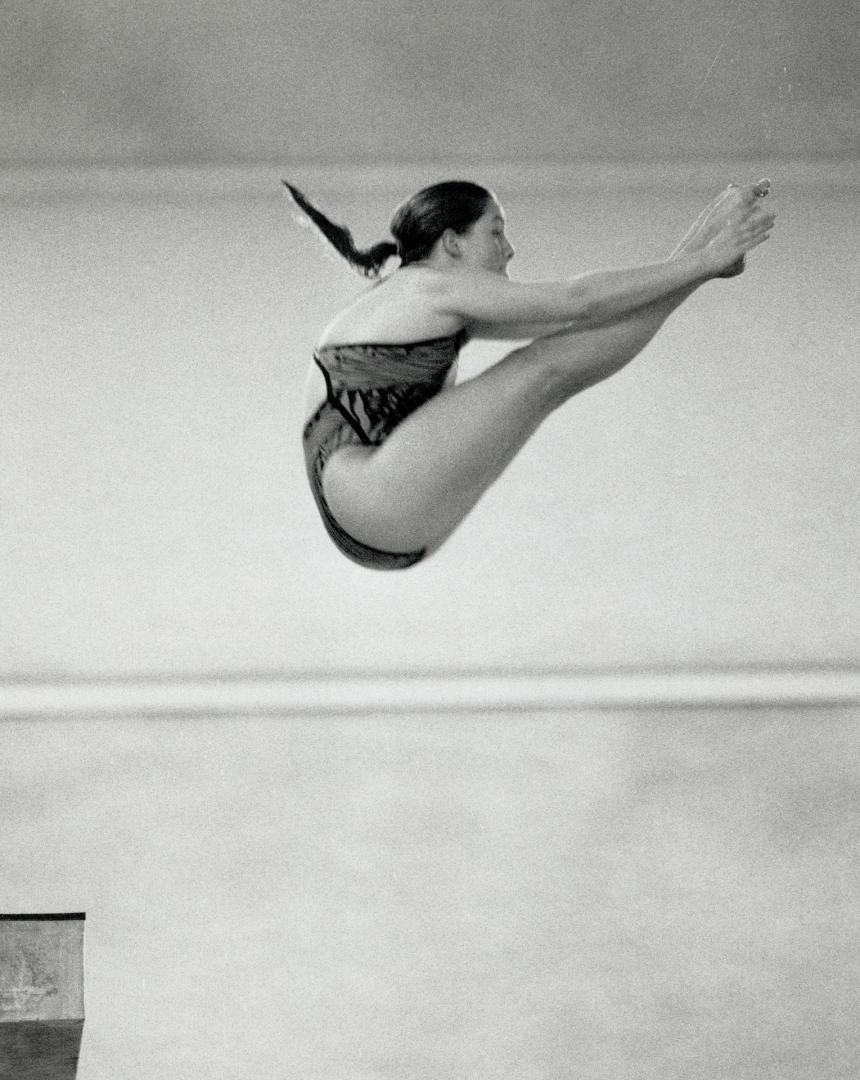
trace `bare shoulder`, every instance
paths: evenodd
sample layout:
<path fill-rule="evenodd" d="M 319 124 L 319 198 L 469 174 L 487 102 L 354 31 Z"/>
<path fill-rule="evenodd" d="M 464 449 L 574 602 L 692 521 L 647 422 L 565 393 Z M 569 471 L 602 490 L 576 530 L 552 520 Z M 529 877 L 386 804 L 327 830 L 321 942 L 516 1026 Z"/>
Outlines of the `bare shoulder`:
<path fill-rule="evenodd" d="M 453 334 L 463 327 L 462 320 L 445 311 L 440 299 L 443 295 L 444 282 L 438 281 L 446 274 L 424 267 L 409 267 L 397 270 L 362 293 L 330 322 L 321 336 L 318 346 L 365 342 L 403 342 Z"/>

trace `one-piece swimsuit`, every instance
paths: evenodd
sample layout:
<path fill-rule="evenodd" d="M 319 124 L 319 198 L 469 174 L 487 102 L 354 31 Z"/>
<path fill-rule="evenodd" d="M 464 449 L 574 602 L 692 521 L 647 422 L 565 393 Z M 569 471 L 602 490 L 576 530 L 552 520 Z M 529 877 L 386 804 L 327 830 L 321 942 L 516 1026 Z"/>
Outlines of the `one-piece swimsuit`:
<path fill-rule="evenodd" d="M 345 531 L 333 515 L 324 495 L 322 479 L 325 465 L 333 453 L 348 445 L 379 446 L 404 419 L 436 395 L 442 388 L 465 340 L 465 331 L 454 335 L 413 342 L 393 344 L 366 343 L 329 345 L 316 349 L 313 359 L 325 378 L 326 398 L 306 423 L 303 432 L 303 444 L 308 478 L 316 505 L 328 534 L 343 554 L 363 566 L 376 569 L 402 569 L 413 565 L 426 556 L 426 549 L 404 552 L 385 551 L 362 543 Z"/>

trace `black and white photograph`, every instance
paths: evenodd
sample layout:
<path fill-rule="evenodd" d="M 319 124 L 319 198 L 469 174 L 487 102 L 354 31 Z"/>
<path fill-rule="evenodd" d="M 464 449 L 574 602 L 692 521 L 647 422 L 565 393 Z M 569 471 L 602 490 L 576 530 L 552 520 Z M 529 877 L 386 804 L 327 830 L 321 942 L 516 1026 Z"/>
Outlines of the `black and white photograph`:
<path fill-rule="evenodd" d="M 0 1077 L 18 1080 L 844 1080 L 860 1076 L 856 989 L 860 960 L 860 108 L 858 11 L 850 0 L 434 0 L 246 0 L 2 0 L 0 33 Z"/>

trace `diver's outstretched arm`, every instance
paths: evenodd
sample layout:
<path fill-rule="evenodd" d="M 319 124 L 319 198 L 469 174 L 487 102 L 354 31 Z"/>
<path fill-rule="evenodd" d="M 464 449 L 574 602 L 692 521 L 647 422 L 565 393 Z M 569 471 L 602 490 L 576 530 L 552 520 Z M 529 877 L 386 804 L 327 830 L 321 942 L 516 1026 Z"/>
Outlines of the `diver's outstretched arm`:
<path fill-rule="evenodd" d="M 726 212 L 746 198 L 744 193 L 729 195 L 687 235 L 664 271 L 616 272 L 595 276 L 604 312 L 615 311 L 614 317 L 590 325 L 576 322 L 513 351 L 474 379 L 446 388 L 402 421 L 379 447 L 345 446 L 331 456 L 322 475 L 326 500 L 338 523 L 358 541 L 393 553 L 437 548 L 456 528 L 546 418 L 572 396 L 619 371 L 644 349 L 673 311 L 713 273 L 726 267 L 741 254 L 761 243 L 773 222 L 771 216 L 746 215 L 758 218 L 757 226 L 733 228 L 736 240 L 722 243 L 718 260 L 714 237 L 725 231 Z M 478 298 L 464 299 L 463 306 L 477 320 L 480 313 L 494 312 L 504 290 L 478 287 Z M 639 299 L 638 308 L 619 316 L 635 294 Z M 691 274 L 688 267 L 708 264 L 712 272 Z M 651 295 L 659 278 L 658 298 L 646 303 L 641 297 Z M 494 324 L 513 325 L 515 320 L 493 319 Z M 665 292 L 671 279 L 680 282 L 673 291 Z M 677 279 L 671 277 L 679 263 L 683 266 Z M 462 275 L 464 282 L 476 275 Z"/>

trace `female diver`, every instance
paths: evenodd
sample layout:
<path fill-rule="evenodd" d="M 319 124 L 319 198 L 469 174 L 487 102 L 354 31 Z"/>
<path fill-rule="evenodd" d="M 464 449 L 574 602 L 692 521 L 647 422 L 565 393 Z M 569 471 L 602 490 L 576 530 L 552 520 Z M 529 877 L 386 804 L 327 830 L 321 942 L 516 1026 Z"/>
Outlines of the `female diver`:
<path fill-rule="evenodd" d="M 569 280 L 526 284 L 509 281 L 506 268 L 515 251 L 506 237 L 504 212 L 493 192 L 467 181 L 443 182 L 421 190 L 398 207 L 389 226 L 394 240 L 357 251 L 349 230 L 332 222 L 296 188 L 284 181 L 296 203 L 353 268 L 378 281 L 329 323 L 315 350 L 303 438 L 309 482 L 326 530 L 343 554 L 367 568 L 392 569 L 409 567 L 439 548 L 549 414 L 575 394 L 619 371 L 650 341 L 673 310 L 707 280 L 741 273 L 746 253 L 768 239 L 775 217 L 760 206 L 770 181 L 740 187 L 732 184 L 705 208 L 667 260 L 637 267 L 588 273 Z M 469 338 L 529 339 L 483 373 L 460 384 L 455 383 L 457 352 Z M 396 255 L 400 265 L 379 280 L 383 265 Z"/>

